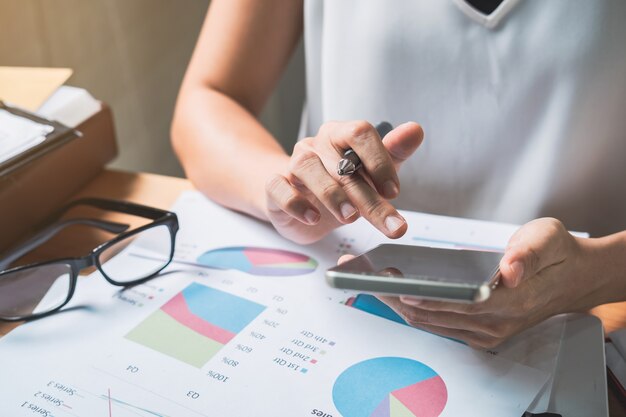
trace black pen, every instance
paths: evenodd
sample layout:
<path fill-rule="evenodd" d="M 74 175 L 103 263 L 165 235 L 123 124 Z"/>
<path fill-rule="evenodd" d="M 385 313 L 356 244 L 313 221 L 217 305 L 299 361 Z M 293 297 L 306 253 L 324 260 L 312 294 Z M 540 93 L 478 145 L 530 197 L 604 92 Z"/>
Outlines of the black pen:
<path fill-rule="evenodd" d="M 353 149 L 349 149 L 344 152 L 343 158 L 338 162 L 337 171 L 338 175 L 343 176 L 351 175 L 361 168 L 362 164 L 360 158 Z M 375 128 L 379 135 L 381 139 L 394 128 L 389 122 L 383 121 L 376 125 Z"/>

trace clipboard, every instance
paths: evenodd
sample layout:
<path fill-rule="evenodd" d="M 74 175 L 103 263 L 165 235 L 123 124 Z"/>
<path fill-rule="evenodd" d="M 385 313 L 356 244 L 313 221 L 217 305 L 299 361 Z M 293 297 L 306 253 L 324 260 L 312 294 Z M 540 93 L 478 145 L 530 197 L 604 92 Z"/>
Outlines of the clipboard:
<path fill-rule="evenodd" d="M 70 128 L 58 122 L 44 119 L 26 111 L 11 107 L 0 101 L 0 109 L 4 110 L 16 116 L 31 120 L 46 125 L 51 126 L 55 129 L 46 136 L 44 141 L 0 163 L 0 179 L 4 178 L 28 163 L 35 160 L 46 153 L 62 146 L 72 139 L 83 136 L 81 132 L 75 129 Z"/>

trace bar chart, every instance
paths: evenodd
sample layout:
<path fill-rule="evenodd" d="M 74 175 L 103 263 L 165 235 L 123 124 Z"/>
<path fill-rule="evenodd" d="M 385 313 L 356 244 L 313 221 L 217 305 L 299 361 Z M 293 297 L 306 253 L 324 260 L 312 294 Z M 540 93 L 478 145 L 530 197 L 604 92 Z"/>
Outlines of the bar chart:
<path fill-rule="evenodd" d="M 225 345 L 265 310 L 265 306 L 232 294 L 196 283 L 192 283 L 172 298 L 128 333 L 125 338 L 196 367 L 200 368 L 207 362 Z"/>

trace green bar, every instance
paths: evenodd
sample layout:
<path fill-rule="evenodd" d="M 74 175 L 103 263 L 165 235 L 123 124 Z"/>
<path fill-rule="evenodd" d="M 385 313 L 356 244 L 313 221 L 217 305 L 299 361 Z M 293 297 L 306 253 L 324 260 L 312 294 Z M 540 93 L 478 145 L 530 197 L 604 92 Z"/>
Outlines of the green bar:
<path fill-rule="evenodd" d="M 197 333 L 181 324 L 161 310 L 157 310 L 125 336 L 128 339 L 193 366 L 199 368 L 203 366 L 222 348 L 222 344 Z"/>

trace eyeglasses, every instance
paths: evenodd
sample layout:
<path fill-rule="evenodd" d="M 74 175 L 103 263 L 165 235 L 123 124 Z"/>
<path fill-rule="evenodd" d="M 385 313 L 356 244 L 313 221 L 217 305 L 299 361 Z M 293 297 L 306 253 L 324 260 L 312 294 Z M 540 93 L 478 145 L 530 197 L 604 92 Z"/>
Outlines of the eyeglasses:
<path fill-rule="evenodd" d="M 151 222 L 129 231 L 129 225 L 103 220 L 80 218 L 58 221 L 47 227 L 0 259 L 0 321 L 16 321 L 38 318 L 54 313 L 67 304 L 75 292 L 77 278 L 81 270 L 91 267 L 96 267 L 107 281 L 116 286 L 132 286 L 146 281 L 154 277 L 171 262 L 174 252 L 176 234 L 179 228 L 176 213 L 133 203 L 93 198 L 87 198 L 70 203 L 55 217 L 59 218 L 70 209 L 77 206 L 89 206 L 105 210 L 124 213 L 153 220 Z M 77 224 L 91 226 L 117 235 L 112 239 L 96 247 L 88 254 L 81 257 L 58 259 L 15 267 L 5 270 L 13 262 L 50 239 L 64 228 Z M 154 256 L 135 256 L 131 267 L 119 267 L 108 260 L 132 242 L 134 247 L 142 248 Z"/>

